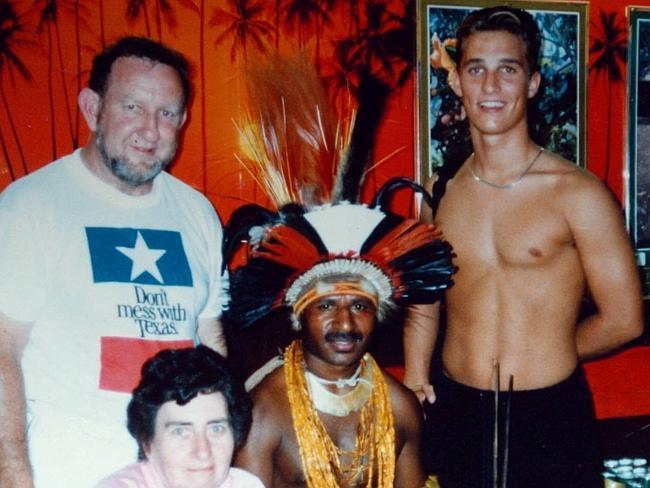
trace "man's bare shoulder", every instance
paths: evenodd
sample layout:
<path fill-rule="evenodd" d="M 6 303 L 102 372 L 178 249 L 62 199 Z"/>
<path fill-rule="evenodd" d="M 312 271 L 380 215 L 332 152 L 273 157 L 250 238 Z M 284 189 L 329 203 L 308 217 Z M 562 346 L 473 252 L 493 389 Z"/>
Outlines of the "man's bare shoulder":
<path fill-rule="evenodd" d="M 389 373 L 383 370 L 382 372 L 387 385 L 388 392 L 397 422 L 399 423 L 401 416 L 406 415 L 410 416 L 415 413 L 419 415 L 421 410 L 419 402 L 414 392 L 405 386 Z"/>
<path fill-rule="evenodd" d="M 601 183 L 592 173 L 557 154 L 545 150 L 543 156 L 530 174 L 541 174 L 556 177 L 558 184 L 575 185 L 581 186 Z"/>
<path fill-rule="evenodd" d="M 280 366 L 267 375 L 257 386 L 251 390 L 250 395 L 253 402 L 254 408 L 259 409 L 263 408 L 273 410 L 278 409 L 278 407 L 286 397 L 286 386 L 284 374 L 284 366 Z"/>
<path fill-rule="evenodd" d="M 283 367 L 278 367 L 264 378 L 256 387 L 251 390 L 250 394 L 253 405 L 253 419 L 249 441 L 253 438 L 254 442 L 277 444 L 291 423 L 290 409 L 286 393 L 283 371 Z"/>
<path fill-rule="evenodd" d="M 613 201 L 612 195 L 602 181 L 589 171 L 571 162 L 552 152 L 546 151 L 538 165 L 530 174 L 542 177 L 544 182 L 553 193 L 553 201 L 564 205 L 569 212 L 575 205 L 588 205 L 597 202 L 609 202 Z"/>

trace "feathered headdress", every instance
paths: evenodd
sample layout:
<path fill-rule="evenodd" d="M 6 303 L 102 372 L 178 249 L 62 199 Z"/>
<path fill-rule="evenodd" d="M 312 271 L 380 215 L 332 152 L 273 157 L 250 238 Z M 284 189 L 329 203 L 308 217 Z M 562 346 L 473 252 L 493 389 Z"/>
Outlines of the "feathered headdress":
<path fill-rule="evenodd" d="M 371 297 L 376 304 L 380 321 L 391 308 L 419 303 L 434 303 L 452 283 L 451 249 L 435 227 L 393 214 L 389 209 L 390 197 L 396 189 L 407 186 L 421 193 L 426 201 L 430 201 L 425 189 L 405 178 L 392 179 L 381 188 L 370 205 L 357 203 L 366 164 L 371 159 L 375 136 L 389 91 L 385 85 L 369 74 L 360 75 L 357 109 L 337 119 L 333 114 L 317 76 L 304 58 L 291 61 L 276 58 L 269 66 L 256 68 L 249 78 L 250 110 L 246 122 L 240 128 L 242 153 L 239 158 L 275 203 L 272 210 L 249 204 L 234 212 L 225 230 L 224 257 L 230 268 L 229 292 L 230 302 L 225 313 L 230 323 L 245 328 L 279 308 L 288 307 L 293 311 L 294 325 L 298 327 L 298 316 L 310 302 L 325 294 L 350 293 Z"/>

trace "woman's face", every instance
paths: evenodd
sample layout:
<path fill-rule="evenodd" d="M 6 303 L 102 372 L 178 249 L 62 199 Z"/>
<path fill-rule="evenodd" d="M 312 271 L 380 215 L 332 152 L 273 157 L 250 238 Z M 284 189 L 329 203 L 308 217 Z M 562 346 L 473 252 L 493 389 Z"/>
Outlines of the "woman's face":
<path fill-rule="evenodd" d="M 226 479 L 230 467 L 234 449 L 234 439 L 225 398 L 220 392 L 200 394 L 184 405 L 180 405 L 173 401 L 168 401 L 162 405 L 156 416 L 154 437 L 147 450 L 147 458 L 149 462 L 170 488 L 212 488 L 219 485 Z"/>

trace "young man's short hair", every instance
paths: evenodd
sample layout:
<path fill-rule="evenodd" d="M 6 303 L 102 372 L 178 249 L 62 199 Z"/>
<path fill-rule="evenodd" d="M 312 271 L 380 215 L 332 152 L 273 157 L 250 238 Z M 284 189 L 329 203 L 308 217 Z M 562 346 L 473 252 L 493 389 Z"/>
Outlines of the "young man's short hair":
<path fill-rule="evenodd" d="M 518 37 L 524 45 L 526 58 L 531 74 L 539 70 L 539 54 L 541 43 L 541 35 L 537 24 L 530 13 L 521 9 L 504 6 L 495 6 L 475 11 L 466 16 L 456 31 L 457 47 L 457 63 L 462 59 L 463 44 L 470 35 L 481 32 L 506 31 Z"/>

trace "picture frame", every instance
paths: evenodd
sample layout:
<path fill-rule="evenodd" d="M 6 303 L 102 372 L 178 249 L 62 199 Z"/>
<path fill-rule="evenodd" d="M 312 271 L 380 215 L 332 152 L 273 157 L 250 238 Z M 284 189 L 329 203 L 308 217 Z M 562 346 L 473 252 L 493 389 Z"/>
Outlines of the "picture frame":
<path fill-rule="evenodd" d="M 634 244 L 637 258 L 646 288 L 645 293 L 649 295 L 650 283 L 650 7 L 638 7 L 630 6 L 627 10 L 629 25 L 627 107 L 628 142 L 627 159 L 626 210 L 629 232 Z"/>
<path fill-rule="evenodd" d="M 537 95 L 529 106 L 529 121 L 533 137 L 537 143 L 581 166 L 586 167 L 586 100 L 588 44 L 588 1 L 491 0 L 417 0 L 417 54 L 418 60 L 417 101 L 418 123 L 416 148 L 419 157 L 416 172 L 419 182 L 424 183 L 444 164 L 461 164 L 472 152 L 468 126 L 461 116 L 461 102 L 447 83 L 448 63 L 453 60 L 455 31 L 462 19 L 471 11 L 490 6 L 505 5 L 522 8 L 530 12 L 538 23 L 542 32 L 541 69 L 543 82 Z"/>

